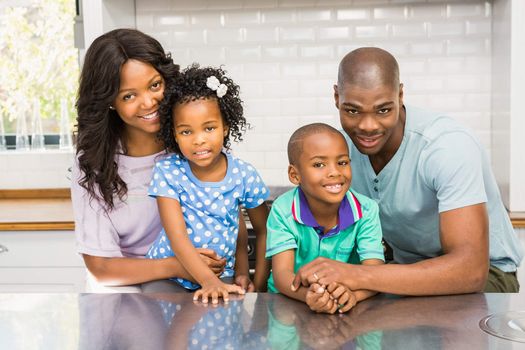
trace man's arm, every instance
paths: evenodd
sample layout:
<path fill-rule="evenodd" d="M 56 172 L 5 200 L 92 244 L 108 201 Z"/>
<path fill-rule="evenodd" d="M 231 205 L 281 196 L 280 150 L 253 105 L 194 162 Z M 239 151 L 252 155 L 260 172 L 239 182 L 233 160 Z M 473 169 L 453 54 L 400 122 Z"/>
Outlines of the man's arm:
<path fill-rule="evenodd" d="M 389 264 L 377 266 L 350 265 L 321 258 L 317 259 L 299 270 L 294 281 L 294 285 L 315 283 L 314 272 L 319 279 L 319 283 L 326 284 L 335 281 L 345 284 L 352 290 L 364 289 L 387 293 L 407 295 L 435 295 L 468 293 L 481 291 L 485 284 L 489 267 L 489 254 L 488 219 L 485 204 L 481 203 L 440 213 L 440 238 L 443 251 L 443 255 L 425 260 L 412 264 Z"/>

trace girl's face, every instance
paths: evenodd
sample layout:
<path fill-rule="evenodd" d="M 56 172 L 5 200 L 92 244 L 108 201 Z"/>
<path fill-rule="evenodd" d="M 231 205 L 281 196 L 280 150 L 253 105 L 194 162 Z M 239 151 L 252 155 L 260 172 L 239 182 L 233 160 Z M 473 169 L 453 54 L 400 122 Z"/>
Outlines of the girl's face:
<path fill-rule="evenodd" d="M 224 123 L 219 107 L 218 103 L 216 99 L 200 99 L 175 105 L 172 113 L 174 128 L 173 132 L 177 143 L 184 157 L 188 160 L 193 171 L 212 171 L 219 165 L 222 160 L 221 153 L 224 139 L 228 134 L 229 129 Z"/>
<path fill-rule="evenodd" d="M 133 59 L 129 59 L 122 67 L 120 75 L 120 86 L 118 94 L 113 105 L 120 117 L 124 122 L 127 136 L 131 138 L 145 136 L 155 136 L 160 127 L 160 120 L 158 112 L 159 104 L 163 97 L 164 87 L 164 81 L 160 73 L 152 65 Z"/>

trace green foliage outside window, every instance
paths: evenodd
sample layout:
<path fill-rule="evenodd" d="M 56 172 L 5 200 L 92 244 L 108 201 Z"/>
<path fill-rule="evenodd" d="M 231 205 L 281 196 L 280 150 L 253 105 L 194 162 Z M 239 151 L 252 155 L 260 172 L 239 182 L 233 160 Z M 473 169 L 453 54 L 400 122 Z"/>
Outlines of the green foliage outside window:
<path fill-rule="evenodd" d="M 75 118 L 74 105 L 78 84 L 79 69 L 78 51 L 74 46 L 74 32 L 75 0 L 29 0 L 21 1 L 22 5 L 0 7 L 0 113 L 3 117 L 6 133 L 16 133 L 16 118 L 30 115 L 34 97 L 39 99 L 44 133 L 59 133 L 60 101 L 66 99 L 72 126 Z"/>

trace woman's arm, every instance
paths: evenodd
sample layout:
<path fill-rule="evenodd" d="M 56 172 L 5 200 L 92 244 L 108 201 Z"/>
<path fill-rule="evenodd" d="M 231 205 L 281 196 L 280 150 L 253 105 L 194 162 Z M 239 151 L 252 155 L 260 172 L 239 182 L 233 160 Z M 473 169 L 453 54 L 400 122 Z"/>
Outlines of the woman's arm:
<path fill-rule="evenodd" d="M 255 208 L 247 209 L 247 212 L 256 235 L 256 263 L 254 281 L 256 291 L 263 292 L 267 291 L 267 283 L 270 272 L 270 261 L 265 258 L 266 250 L 267 231 L 266 227 L 269 211 L 265 202 L 263 204 Z M 292 264 L 292 272 L 293 270 L 293 262 Z"/>
<path fill-rule="evenodd" d="M 82 254 L 87 268 L 99 283 L 108 286 L 114 286 L 129 285 L 147 282 L 155 280 L 177 277 L 195 281 L 189 274 L 176 257 L 172 257 L 164 259 L 152 259 L 117 257 L 102 257 Z M 220 275 L 224 269 L 226 261 L 222 259 L 211 249 L 197 249 L 201 259 L 216 275 Z"/>

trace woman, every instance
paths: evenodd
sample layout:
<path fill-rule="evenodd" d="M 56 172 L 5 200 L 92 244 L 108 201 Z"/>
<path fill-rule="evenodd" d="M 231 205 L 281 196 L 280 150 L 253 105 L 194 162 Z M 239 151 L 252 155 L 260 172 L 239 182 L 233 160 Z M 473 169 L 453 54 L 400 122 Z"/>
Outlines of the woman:
<path fill-rule="evenodd" d="M 161 230 L 161 224 L 155 200 L 146 196 L 153 166 L 157 157 L 163 153 L 163 146 L 156 136 L 160 126 L 158 107 L 162 99 L 166 80 L 177 77 L 179 69 L 157 40 L 137 30 L 118 29 L 107 33 L 96 39 L 87 51 L 81 74 L 77 106 L 77 160 L 73 168 L 72 195 L 78 251 L 82 256 L 91 275 L 101 284 L 108 286 L 130 285 L 174 277 L 191 278 L 176 258 L 153 260 L 143 258 Z M 211 250 L 200 249 L 200 256 L 218 275 L 222 272 L 225 262 Z"/>

